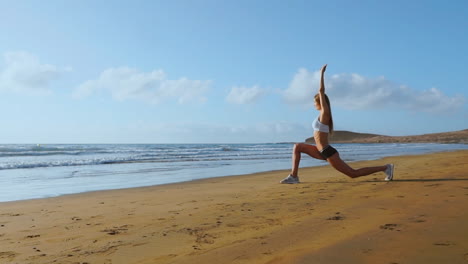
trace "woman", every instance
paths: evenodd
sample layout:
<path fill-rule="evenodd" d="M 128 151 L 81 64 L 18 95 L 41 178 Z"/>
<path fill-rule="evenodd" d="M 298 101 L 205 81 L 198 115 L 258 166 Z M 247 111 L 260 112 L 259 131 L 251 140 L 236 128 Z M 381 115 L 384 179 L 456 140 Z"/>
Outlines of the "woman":
<path fill-rule="evenodd" d="M 355 178 L 372 174 L 378 172 L 385 172 L 386 176 L 385 180 L 390 182 L 393 178 L 394 164 L 389 164 L 382 166 L 359 168 L 361 169 L 353 169 L 341 159 L 339 154 L 336 149 L 329 145 L 328 135 L 333 132 L 333 122 L 330 103 L 328 96 L 325 94 L 324 75 L 327 65 L 324 65 L 321 69 L 321 77 L 319 93 L 315 95 L 315 108 L 320 111 L 319 116 L 313 121 L 314 137 L 317 146 L 301 143 L 295 144 L 292 157 L 292 170 L 290 175 L 281 181 L 281 183 L 290 184 L 299 183 L 298 170 L 301 157 L 301 153 L 305 153 L 314 158 L 322 160 L 326 160 L 338 171 L 352 178 Z"/>

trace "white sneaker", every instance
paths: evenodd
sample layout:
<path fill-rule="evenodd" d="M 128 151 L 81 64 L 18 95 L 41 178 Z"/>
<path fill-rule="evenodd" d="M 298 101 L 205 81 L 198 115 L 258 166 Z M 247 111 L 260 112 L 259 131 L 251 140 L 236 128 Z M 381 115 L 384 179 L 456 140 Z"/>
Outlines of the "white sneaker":
<path fill-rule="evenodd" d="M 387 164 L 387 169 L 385 170 L 385 174 L 387 175 L 385 179 L 385 181 L 389 181 L 393 180 L 394 166 L 394 164 Z"/>
<path fill-rule="evenodd" d="M 296 184 L 300 183 L 299 181 L 299 177 L 293 177 L 292 175 L 288 175 L 288 177 L 287 177 L 281 181 L 280 182 L 280 183 L 285 184 Z"/>

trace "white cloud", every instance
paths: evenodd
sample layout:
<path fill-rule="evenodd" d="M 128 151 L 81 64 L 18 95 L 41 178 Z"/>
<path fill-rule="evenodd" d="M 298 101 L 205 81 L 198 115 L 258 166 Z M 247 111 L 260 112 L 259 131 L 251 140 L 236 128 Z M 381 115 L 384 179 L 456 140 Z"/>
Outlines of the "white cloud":
<path fill-rule="evenodd" d="M 331 97 L 332 105 L 352 110 L 357 109 L 376 109 L 389 107 L 401 108 L 413 111 L 417 111 L 435 113 L 445 113 L 461 110 L 465 102 L 464 95 L 456 95 L 451 97 L 436 88 L 421 91 L 413 89 L 407 86 L 398 84 L 383 77 L 371 78 L 367 78 L 358 74 L 336 74 L 325 79 L 326 90 L 327 94 Z M 317 93 L 320 79 L 320 71 L 310 72 L 305 69 L 301 68 L 295 75 L 288 88 L 283 91 L 283 98 L 287 103 L 296 105 L 313 106 L 314 95 Z"/>
<path fill-rule="evenodd" d="M 42 64 L 36 56 L 26 52 L 8 52 L 3 55 L 4 59 L 4 67 L 0 71 L 0 91 L 34 95 L 51 93 L 50 84 L 53 80 L 58 79 L 63 72 L 71 71 L 71 68 L 60 68 L 56 66 L 48 64 Z"/>
<path fill-rule="evenodd" d="M 101 91 L 109 92 L 113 98 L 120 101 L 132 99 L 154 103 L 158 103 L 173 98 L 177 99 L 179 103 L 198 102 L 203 102 L 207 99 L 202 95 L 208 91 L 211 81 L 190 80 L 186 78 L 181 78 L 177 80 L 171 80 L 167 78 L 165 73 L 161 70 L 157 70 L 150 72 L 141 72 L 135 69 L 124 67 L 112 68 L 103 71 L 96 80 L 89 80 L 78 86 L 73 95 L 79 98 L 88 96 L 96 92 Z"/>
<path fill-rule="evenodd" d="M 314 96 L 317 91 L 317 86 L 320 76 L 319 72 L 310 73 L 306 69 L 302 68 L 295 74 L 289 86 L 283 93 L 283 97 L 287 103 L 291 104 L 300 105 L 313 106 L 314 104 L 313 100 Z"/>
<path fill-rule="evenodd" d="M 257 86 L 252 86 L 254 87 L 232 87 L 231 91 L 230 92 L 226 98 L 227 102 L 235 104 L 250 104 L 255 102 L 264 95 L 265 95 L 265 91 Z"/>

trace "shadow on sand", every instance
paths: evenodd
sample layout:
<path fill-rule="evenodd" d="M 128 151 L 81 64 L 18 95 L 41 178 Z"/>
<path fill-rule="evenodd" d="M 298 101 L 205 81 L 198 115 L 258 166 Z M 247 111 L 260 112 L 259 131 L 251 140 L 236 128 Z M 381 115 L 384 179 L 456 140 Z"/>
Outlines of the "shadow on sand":
<path fill-rule="evenodd" d="M 452 181 L 468 181 L 468 178 L 442 178 L 440 179 L 394 179 L 393 182 L 435 182 Z"/>
<path fill-rule="evenodd" d="M 395 179 L 391 181 L 388 181 L 388 183 L 393 182 L 436 182 L 455 181 L 468 181 L 468 178 L 441 178 L 437 179 Z M 387 182 L 383 180 L 364 180 L 362 181 L 328 181 L 323 183 L 368 183 Z"/>

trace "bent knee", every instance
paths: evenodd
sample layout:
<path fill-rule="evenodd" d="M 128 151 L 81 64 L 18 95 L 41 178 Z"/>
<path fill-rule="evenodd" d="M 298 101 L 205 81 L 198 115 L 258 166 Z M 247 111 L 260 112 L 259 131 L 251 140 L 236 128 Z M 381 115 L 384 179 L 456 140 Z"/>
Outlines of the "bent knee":
<path fill-rule="evenodd" d="M 302 143 L 296 143 L 295 145 L 294 143 L 293 151 L 296 152 L 301 152 L 302 148 Z"/>

